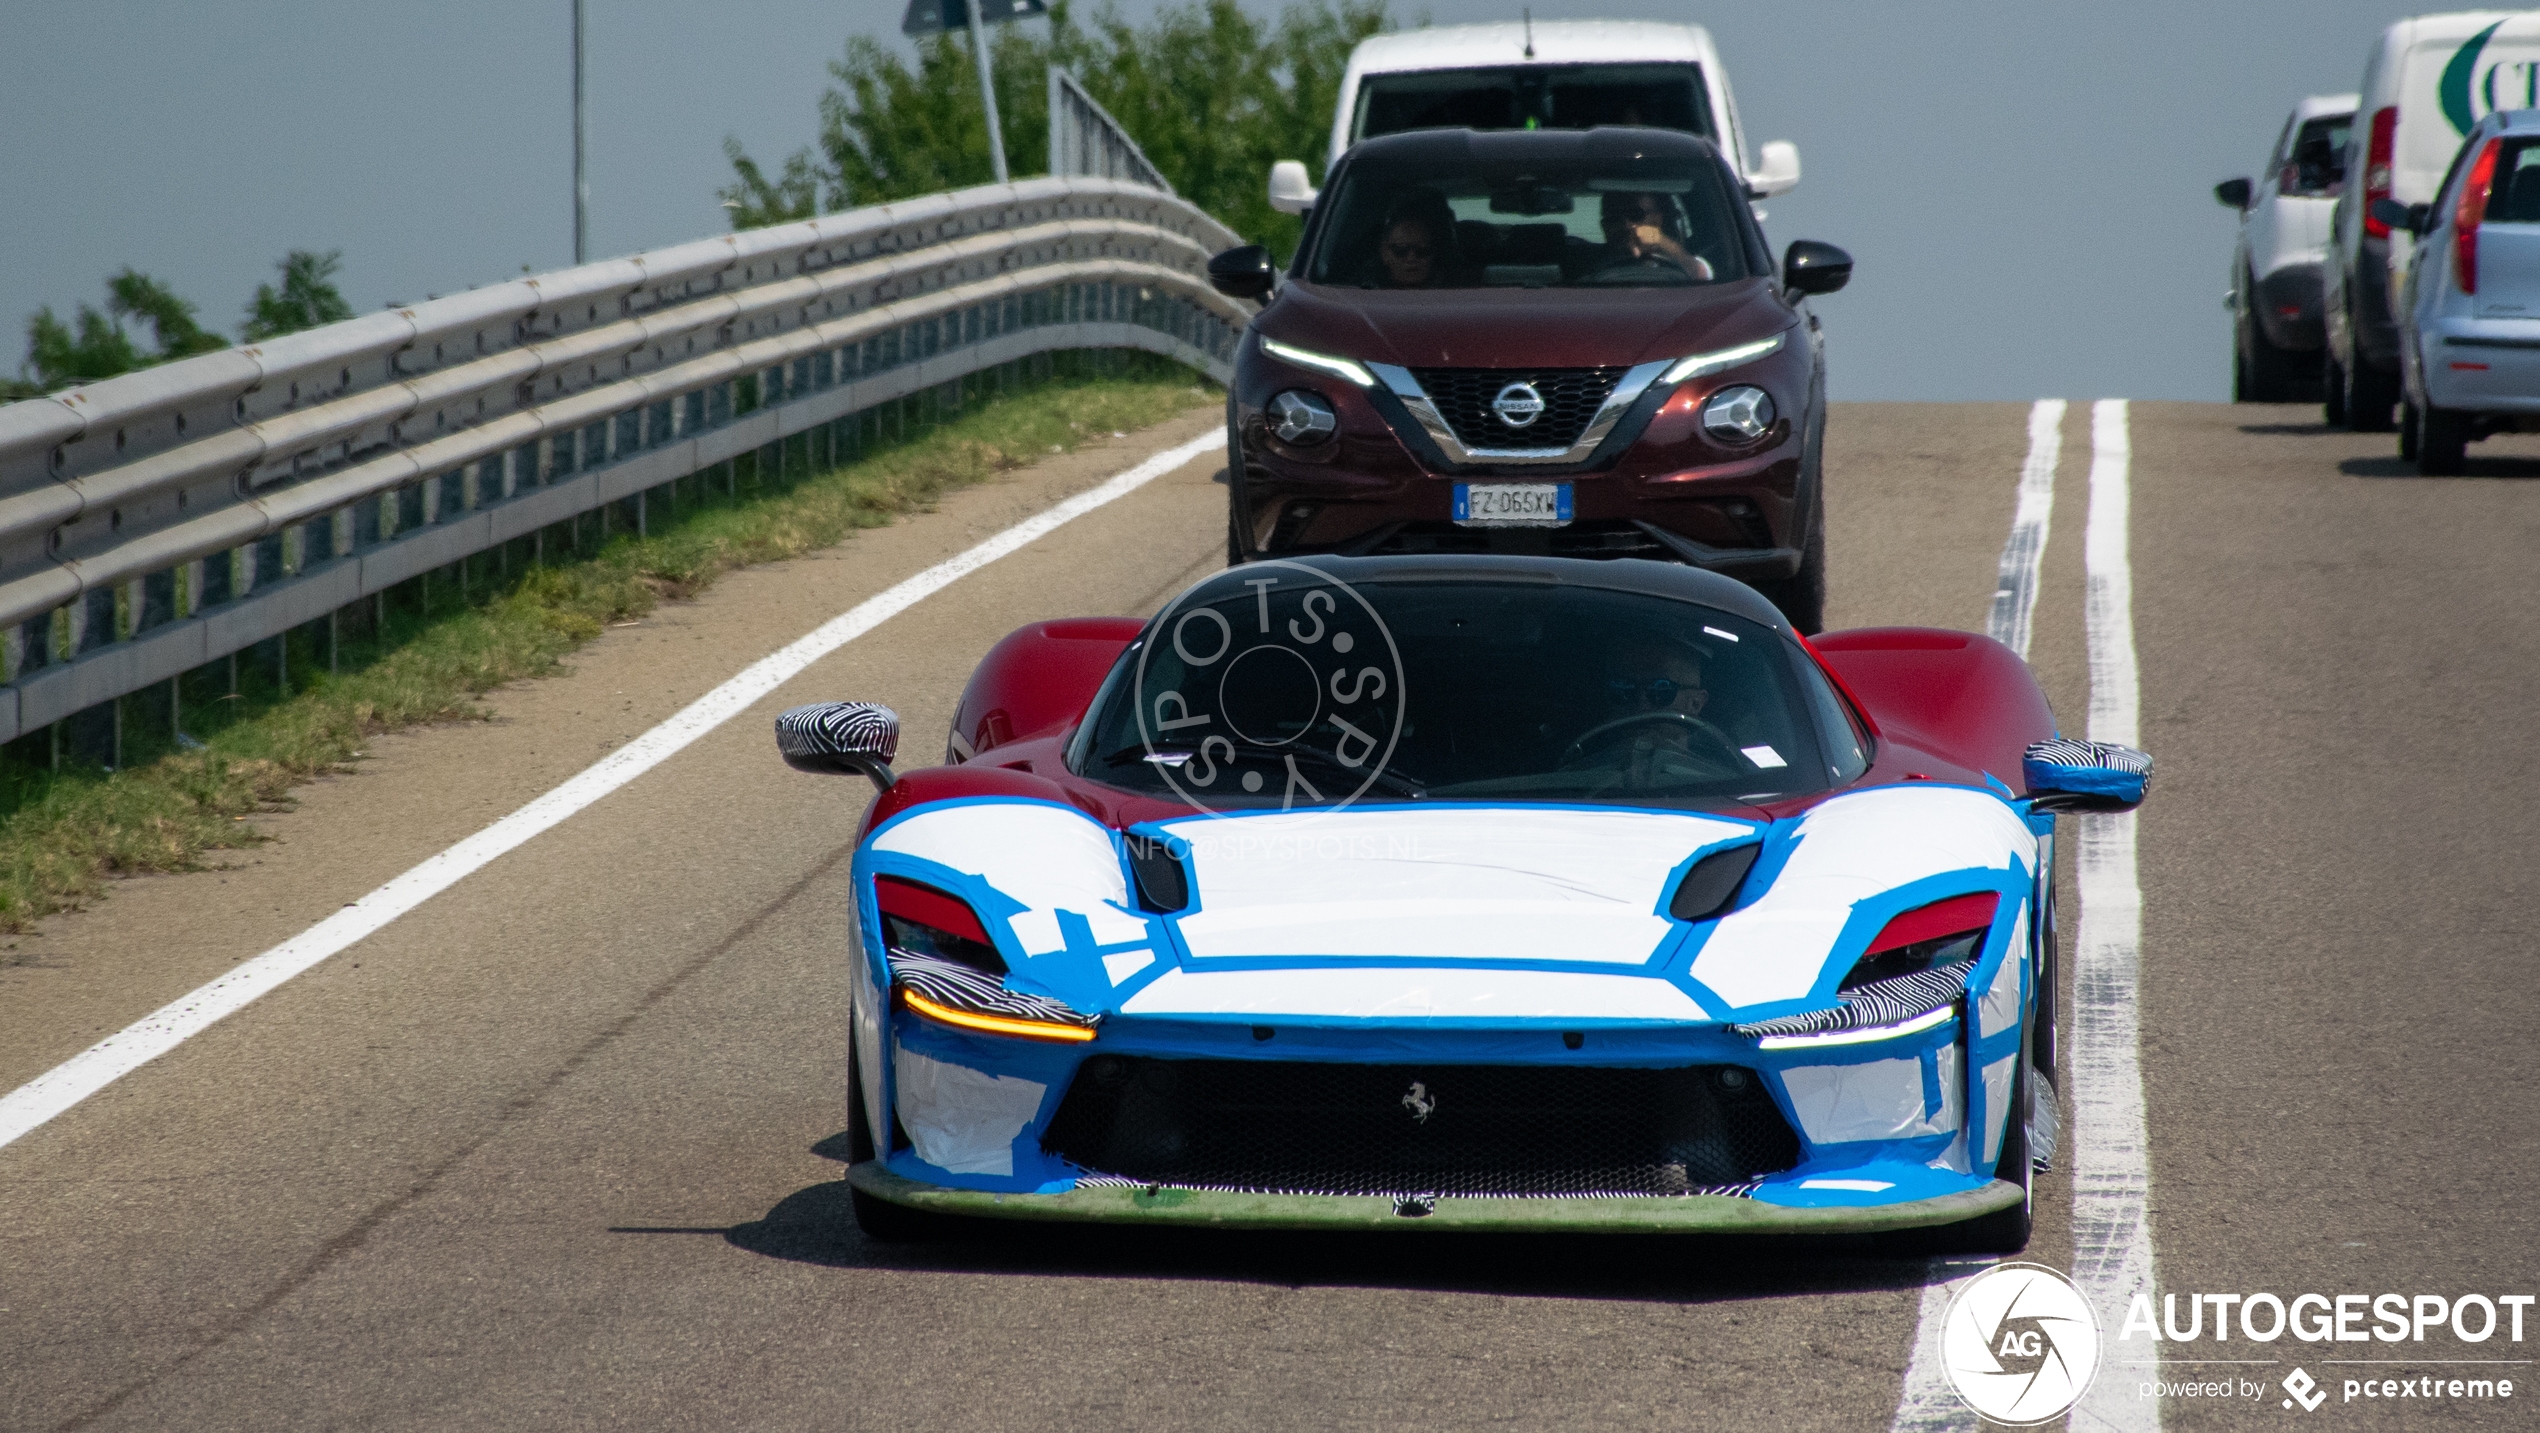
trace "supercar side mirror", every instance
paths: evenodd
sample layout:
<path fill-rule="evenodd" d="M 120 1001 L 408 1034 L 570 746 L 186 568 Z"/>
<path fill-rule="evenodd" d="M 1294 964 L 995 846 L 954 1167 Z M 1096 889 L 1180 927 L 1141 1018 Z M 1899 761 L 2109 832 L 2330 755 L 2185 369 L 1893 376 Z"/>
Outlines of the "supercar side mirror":
<path fill-rule="evenodd" d="M 2033 811 L 2116 813 L 2134 810 L 2146 797 L 2154 763 L 2148 754 L 2123 744 L 2055 739 L 2030 745 L 2023 754 L 2022 769 Z"/>
<path fill-rule="evenodd" d="M 2217 202 L 2236 211 L 2247 210 L 2253 193 L 2252 181 L 2245 177 L 2235 177 L 2218 183 L 2213 190 Z"/>
<path fill-rule="evenodd" d="M 898 718 L 892 710 L 879 704 L 832 702 L 795 707 L 781 714 L 775 722 L 777 745 L 785 762 L 796 770 L 818 774 L 866 776 L 880 791 L 887 792 L 897 779 L 888 762 L 895 756 L 899 732 Z"/>
<path fill-rule="evenodd" d="M 1847 251 L 1830 244 L 1807 240 L 1797 240 L 1790 244 L 1785 252 L 1783 280 L 1785 287 L 1803 294 L 1816 295 L 1831 294 L 1845 287 L 1852 274 L 1853 258 Z"/>
<path fill-rule="evenodd" d="M 1268 195 L 1272 208 L 1278 212 L 1302 215 L 1312 208 L 1320 194 L 1312 183 L 1302 161 L 1280 160 L 1272 165 L 1268 182 Z"/>
<path fill-rule="evenodd" d="M 1233 298 L 1265 302 L 1275 283 L 1275 269 L 1268 250 L 1262 245 L 1247 245 L 1218 253 L 1207 262 L 1207 275 L 1212 286 L 1221 293 Z"/>

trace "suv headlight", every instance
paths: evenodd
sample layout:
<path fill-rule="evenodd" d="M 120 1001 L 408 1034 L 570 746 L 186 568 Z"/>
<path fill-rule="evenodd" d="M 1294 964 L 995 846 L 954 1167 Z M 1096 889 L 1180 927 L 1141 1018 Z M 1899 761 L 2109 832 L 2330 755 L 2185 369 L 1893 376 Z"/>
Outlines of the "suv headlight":
<path fill-rule="evenodd" d="M 1309 446 L 1321 443 L 1333 434 L 1337 425 L 1336 415 L 1330 405 L 1320 396 L 1303 390 L 1285 390 L 1273 396 L 1266 407 L 1273 434 L 1283 442 L 1297 446 Z"/>
<path fill-rule="evenodd" d="M 1261 341 L 1261 348 L 1264 353 L 1291 364 L 1338 377 L 1362 387 L 1373 387 L 1376 381 L 1374 375 L 1363 365 L 1352 359 L 1319 353 L 1264 337 Z"/>
<path fill-rule="evenodd" d="M 1786 333 L 1724 349 L 1692 355 L 1682 359 L 1667 370 L 1657 382 L 1662 385 L 1671 385 L 1693 378 L 1719 373 L 1777 352 L 1786 342 Z"/>
<path fill-rule="evenodd" d="M 1702 422 L 1705 433 L 1717 441 L 1734 446 L 1756 442 L 1770 432 L 1777 417 L 1777 409 L 1770 395 L 1763 389 L 1750 385 L 1735 385 L 1717 392 L 1707 400 L 1702 410 Z"/>

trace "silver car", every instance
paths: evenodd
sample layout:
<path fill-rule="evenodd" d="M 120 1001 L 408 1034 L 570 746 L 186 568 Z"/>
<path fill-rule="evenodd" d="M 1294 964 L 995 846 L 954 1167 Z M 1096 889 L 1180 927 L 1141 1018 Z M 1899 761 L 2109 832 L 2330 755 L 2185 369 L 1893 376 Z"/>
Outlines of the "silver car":
<path fill-rule="evenodd" d="M 2375 205 L 2375 215 L 2416 237 L 2399 309 L 2402 394 L 2400 452 L 2428 476 L 2461 473 L 2468 443 L 2501 431 L 2540 431 L 2540 109 L 2494 112 L 2473 126 L 2430 204 L 2404 205 L 2385 199 Z"/>
<path fill-rule="evenodd" d="M 2240 212 L 2240 225 L 2225 304 L 2233 316 L 2233 400 L 2244 402 L 2305 402 L 2317 397 L 2325 339 L 2322 311 L 2323 265 L 2335 201 L 2343 186 L 2345 152 L 2359 97 L 2346 94 L 2305 97 L 2288 117 L 2258 177 L 2226 180 L 2214 189 L 2219 202 Z"/>

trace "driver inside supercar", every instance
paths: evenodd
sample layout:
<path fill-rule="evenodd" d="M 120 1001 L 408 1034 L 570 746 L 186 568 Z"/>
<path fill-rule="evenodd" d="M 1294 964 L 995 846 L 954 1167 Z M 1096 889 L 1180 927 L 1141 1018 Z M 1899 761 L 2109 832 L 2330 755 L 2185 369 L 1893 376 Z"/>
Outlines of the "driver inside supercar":
<path fill-rule="evenodd" d="M 1110 784 L 1216 806 L 1281 805 L 1299 776 L 1326 798 L 1527 801 L 1713 806 L 1819 792 L 1857 775 L 1860 752 L 1844 719 L 1822 673 L 1782 634 L 1720 609 L 1638 593 L 1567 586 L 1531 588 L 1431 580 L 1368 583 L 1355 590 L 1349 685 L 1300 686 L 1320 652 L 1215 658 L 1207 642 L 1184 654 L 1169 639 L 1132 658 L 1092 714 L 1081 772 Z M 1230 574 L 1225 595 L 1194 594 L 1198 604 L 1220 611 L 1227 631 L 1257 631 L 1256 595 Z M 1333 693 L 1381 686 L 1389 700 L 1340 706 Z"/>

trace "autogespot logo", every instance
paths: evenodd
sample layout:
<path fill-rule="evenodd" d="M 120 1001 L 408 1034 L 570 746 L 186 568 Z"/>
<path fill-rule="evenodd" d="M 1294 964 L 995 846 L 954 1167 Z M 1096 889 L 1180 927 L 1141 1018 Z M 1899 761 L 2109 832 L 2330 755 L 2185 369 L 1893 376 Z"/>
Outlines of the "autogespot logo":
<path fill-rule="evenodd" d="M 1941 1359 L 1959 1396 L 1974 1410 L 1990 1420 L 2012 1426 L 2036 1425 L 2062 1417 L 2087 1390 L 2100 1362 L 2100 1334 L 2095 1314 L 2075 1286 L 2062 1273 L 2042 1265 L 2005 1262 L 1971 1279 L 1953 1301 L 1943 1325 Z"/>
<path fill-rule="evenodd" d="M 1193 585 L 1163 611 L 1139 653 L 1134 694 L 1144 757 L 1186 803 L 1215 815 L 1218 802 L 1280 809 L 1345 807 L 1372 789 L 1417 791 L 1384 771 L 1402 729 L 1406 680 L 1394 638 L 1372 605 L 1348 584 L 1308 564 L 1260 560 Z"/>

